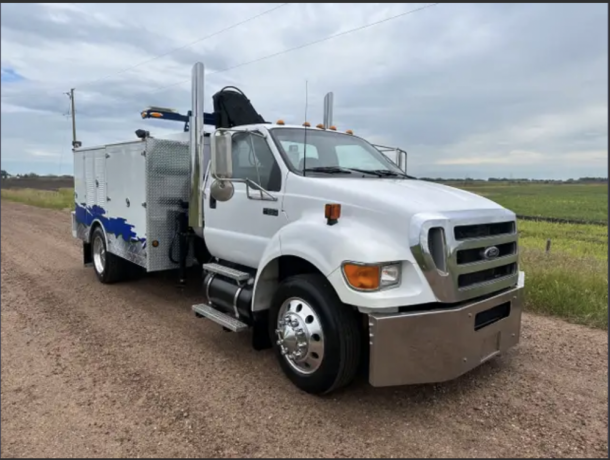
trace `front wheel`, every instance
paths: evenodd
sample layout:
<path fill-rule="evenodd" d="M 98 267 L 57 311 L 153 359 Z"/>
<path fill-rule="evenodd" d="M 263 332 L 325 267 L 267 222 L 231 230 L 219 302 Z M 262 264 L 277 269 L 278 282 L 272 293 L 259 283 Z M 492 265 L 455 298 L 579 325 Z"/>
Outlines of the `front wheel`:
<path fill-rule="evenodd" d="M 295 276 L 287 279 L 280 284 L 273 299 L 270 315 L 270 331 L 275 352 L 284 373 L 298 388 L 313 394 L 326 394 L 345 386 L 352 382 L 358 370 L 361 354 L 361 329 L 358 322 L 356 312 L 341 302 L 327 279 L 321 275 L 308 274 Z"/>

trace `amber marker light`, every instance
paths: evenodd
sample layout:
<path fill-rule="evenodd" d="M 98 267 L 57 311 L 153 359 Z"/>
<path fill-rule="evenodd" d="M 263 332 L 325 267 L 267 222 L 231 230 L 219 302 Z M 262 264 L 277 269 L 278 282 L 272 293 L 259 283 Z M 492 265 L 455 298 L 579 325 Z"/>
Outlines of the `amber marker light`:
<path fill-rule="evenodd" d="M 341 213 L 341 204 L 325 204 L 325 217 L 327 220 L 327 225 L 335 225 L 338 221 L 340 217 Z"/>
<path fill-rule="evenodd" d="M 368 291 L 380 289 L 380 273 L 381 267 L 378 265 L 363 265 L 351 263 L 345 263 L 343 266 L 343 272 L 346 280 L 354 289 Z"/>

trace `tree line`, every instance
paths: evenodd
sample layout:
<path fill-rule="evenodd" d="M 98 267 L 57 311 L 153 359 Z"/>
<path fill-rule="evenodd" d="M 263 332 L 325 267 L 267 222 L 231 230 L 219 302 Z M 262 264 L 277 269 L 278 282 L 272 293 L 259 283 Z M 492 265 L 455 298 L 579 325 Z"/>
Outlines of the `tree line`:
<path fill-rule="evenodd" d="M 531 183 L 550 184 L 573 183 L 608 183 L 608 177 L 583 177 L 576 179 L 559 180 L 551 179 L 508 178 L 496 178 L 494 177 L 486 179 L 462 178 L 442 178 L 420 177 L 417 179 L 433 182 L 483 183 L 488 182 L 492 183 L 496 182 L 513 183 Z M 60 176 L 54 175 L 39 175 L 35 173 L 19 174 L 13 176 L 5 170 L 1 170 L 1 179 L 16 178 L 26 178 L 31 179 L 42 178 L 51 179 L 55 178 L 72 179 L 73 175 L 64 175 Z"/>

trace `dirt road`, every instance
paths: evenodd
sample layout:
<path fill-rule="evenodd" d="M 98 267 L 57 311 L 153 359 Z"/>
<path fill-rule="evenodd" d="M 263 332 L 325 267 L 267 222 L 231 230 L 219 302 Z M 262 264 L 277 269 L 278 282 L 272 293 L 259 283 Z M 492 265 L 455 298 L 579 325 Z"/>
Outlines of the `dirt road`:
<path fill-rule="evenodd" d="M 195 283 L 185 292 L 178 291 L 171 277 L 157 276 L 109 287 L 98 284 L 92 269 L 83 269 L 80 247 L 72 238 L 67 213 L 36 209 L 3 201 L 1 220 L 1 400 L 1 456 L 73 457 L 178 456 L 384 457 L 576 456 L 599 457 L 607 455 L 607 337 L 605 333 L 533 316 L 524 317 L 522 344 L 510 355 L 490 363 L 459 380 L 442 385 L 375 389 L 362 382 L 324 400 L 300 393 L 283 377 L 270 351 L 251 351 L 247 337 L 224 332 L 212 323 L 194 317 L 189 307 L 199 298 Z"/>

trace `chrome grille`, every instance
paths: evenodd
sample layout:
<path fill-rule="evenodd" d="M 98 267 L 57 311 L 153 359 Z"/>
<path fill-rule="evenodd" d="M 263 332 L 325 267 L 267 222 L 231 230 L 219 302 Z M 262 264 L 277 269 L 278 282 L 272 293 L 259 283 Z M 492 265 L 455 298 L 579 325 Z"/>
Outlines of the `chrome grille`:
<path fill-rule="evenodd" d="M 509 222 L 504 222 L 470 225 L 458 225 L 454 227 L 454 235 L 456 240 L 463 240 L 475 238 L 480 238 L 496 236 L 506 234 L 511 234 L 515 232 L 515 221 L 507 221 Z"/>
<path fill-rule="evenodd" d="M 439 216 L 418 216 L 415 224 L 419 231 L 419 239 L 411 248 L 420 267 L 423 271 L 439 301 L 448 303 L 457 302 L 493 293 L 516 284 L 518 277 L 518 253 L 516 220 L 514 214 L 506 210 L 469 212 L 467 216 L 455 213 Z M 443 234 L 444 238 L 438 238 L 439 233 Z"/>

